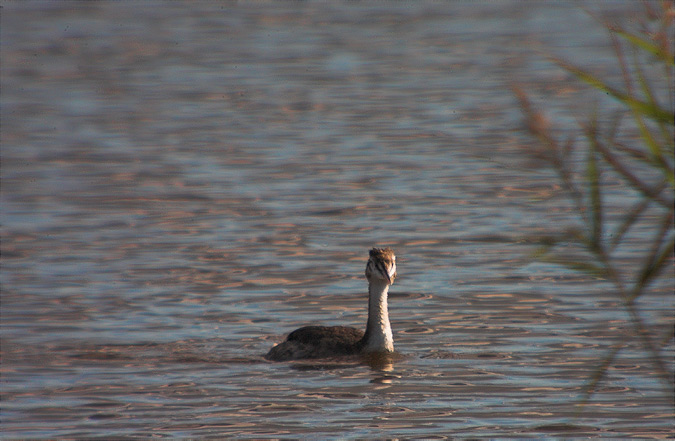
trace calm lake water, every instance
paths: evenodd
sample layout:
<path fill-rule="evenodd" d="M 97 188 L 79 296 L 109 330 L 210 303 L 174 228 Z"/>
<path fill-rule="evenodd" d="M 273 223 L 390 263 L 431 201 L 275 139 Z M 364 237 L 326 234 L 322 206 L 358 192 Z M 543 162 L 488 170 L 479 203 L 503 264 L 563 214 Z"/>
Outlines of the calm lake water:
<path fill-rule="evenodd" d="M 307 438 L 630 437 L 667 438 L 673 435 L 673 408 L 609 284 L 531 260 L 527 237 L 563 229 L 576 218 L 553 173 L 528 154 L 535 144 L 523 129 L 522 114 L 509 87 L 520 83 L 563 130 L 573 131 L 579 118 L 614 104 L 583 87 L 545 59 L 547 53 L 562 56 L 622 83 L 609 40 L 600 25 L 573 2 L 249 2 L 2 2 L 2 438 Z M 374 367 L 354 360 L 270 364 L 261 356 L 288 332 L 307 323 L 365 326 L 367 297 L 364 270 L 369 247 L 390 246 L 397 252 L 399 277 L 390 294 L 390 313 L 399 360 Z M 671 271 L 639 302 L 644 320 L 658 328 L 672 323 L 674 278 Z M 579 412 L 583 386 L 618 339 L 628 341 L 590 402 Z M 602 16 L 625 21 L 640 9 L 640 2 L 588 2 Z M 625 250 L 627 268 L 644 248 L 651 226 L 643 227 Z M 624 189 L 619 181 L 606 195 L 609 214 L 625 211 Z M 671 339 L 663 354 L 675 353 Z"/>

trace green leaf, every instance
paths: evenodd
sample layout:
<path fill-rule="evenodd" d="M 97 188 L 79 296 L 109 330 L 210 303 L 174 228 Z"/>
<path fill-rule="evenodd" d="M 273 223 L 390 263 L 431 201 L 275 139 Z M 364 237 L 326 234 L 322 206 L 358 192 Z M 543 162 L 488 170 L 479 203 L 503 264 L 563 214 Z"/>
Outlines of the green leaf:
<path fill-rule="evenodd" d="M 662 184 L 650 186 L 642 180 L 630 170 L 630 166 L 625 164 L 616 153 L 614 153 L 602 143 L 598 142 L 595 146 L 597 150 L 602 156 L 606 163 L 610 165 L 614 171 L 622 177 L 636 190 L 648 198 L 657 202 L 666 207 L 672 205 L 673 201 L 666 198 L 661 194 L 667 184 Z M 619 144 L 614 144 L 615 147 L 622 148 Z M 649 162 L 652 166 L 654 162 Z M 665 179 L 669 179 L 667 175 Z"/>
<path fill-rule="evenodd" d="M 674 113 L 664 109 L 658 105 L 640 100 L 621 91 L 607 84 L 596 76 L 577 67 L 558 59 L 551 60 L 567 71 L 573 74 L 586 83 L 612 96 L 626 105 L 631 108 L 634 112 L 638 112 L 657 121 L 672 124 L 675 117 Z"/>
<path fill-rule="evenodd" d="M 658 142 L 643 120 L 639 112 L 632 112 L 641 133 L 642 138 L 649 149 L 652 159 L 662 170 L 667 179 L 671 184 L 675 183 L 675 179 L 672 168 L 664 157 L 663 147 L 668 144 Z M 636 55 L 634 64 L 640 86 L 649 103 L 653 106 L 658 107 L 658 104 L 649 84 L 645 77 L 639 61 Z M 661 121 L 659 126 L 663 135 L 672 138 L 672 134 L 668 133 L 667 124 Z M 674 123 L 671 119 L 670 124 Z"/>
<path fill-rule="evenodd" d="M 583 261 L 579 258 L 575 257 L 566 257 L 558 255 L 554 255 L 549 253 L 539 257 L 539 259 L 545 262 L 562 266 L 572 271 L 584 273 L 592 277 L 603 278 L 607 278 L 607 272 L 604 267 L 595 263 L 588 261 Z"/>
<path fill-rule="evenodd" d="M 599 385 L 604 378 L 610 366 L 623 348 L 626 342 L 622 340 L 620 340 L 615 343 L 602 360 L 601 362 L 592 373 L 591 377 L 587 381 L 582 390 L 582 397 L 577 405 L 579 410 L 577 412 L 579 415 L 597 389 Z"/>
<path fill-rule="evenodd" d="M 590 207 L 592 214 L 590 218 L 591 245 L 592 249 L 598 249 L 601 245 L 603 231 L 602 227 L 603 223 L 600 172 L 597 163 L 597 153 L 599 141 L 597 135 L 595 120 L 595 115 L 590 127 L 587 127 L 585 131 L 589 141 L 590 147 L 588 151 L 586 171 L 587 176 Z"/>
<path fill-rule="evenodd" d="M 612 235 L 612 240 L 610 246 L 610 251 L 612 251 L 618 246 L 629 229 L 634 225 L 650 204 L 651 200 L 647 198 L 642 198 L 631 210 L 627 212 L 623 219 L 623 220 Z"/>
<path fill-rule="evenodd" d="M 631 295 L 631 301 L 637 298 L 645 292 L 644 289 L 654 277 L 658 276 L 658 275 L 668 262 L 668 260 L 672 257 L 675 244 L 675 235 L 672 235 L 669 241 L 665 242 L 664 246 L 660 249 L 660 253 L 655 257 L 654 261 L 649 261 L 642 269 L 638 278 L 637 279 Z"/>
<path fill-rule="evenodd" d="M 670 65 L 675 65 L 675 61 L 672 54 L 668 53 L 667 49 L 665 49 L 655 44 L 651 41 L 641 36 L 636 35 L 615 27 L 612 27 L 610 30 L 630 42 L 634 46 L 647 52 L 653 55 L 664 62 Z"/>

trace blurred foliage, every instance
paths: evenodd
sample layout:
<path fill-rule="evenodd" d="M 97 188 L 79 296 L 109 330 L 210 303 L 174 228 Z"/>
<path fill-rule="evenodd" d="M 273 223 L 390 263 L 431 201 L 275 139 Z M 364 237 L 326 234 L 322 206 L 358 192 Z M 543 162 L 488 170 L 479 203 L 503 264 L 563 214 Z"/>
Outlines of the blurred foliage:
<path fill-rule="evenodd" d="M 674 323 L 648 323 L 639 309 L 639 299 L 650 293 L 650 288 L 659 277 L 673 278 L 673 250 L 675 246 L 675 235 L 673 227 L 675 181 L 674 177 L 673 46 L 675 7 L 671 1 L 644 2 L 642 17 L 631 16 L 631 29 L 596 18 L 608 31 L 623 80 L 620 86 L 611 84 L 599 75 L 559 58 L 551 57 L 551 61 L 591 88 L 613 98 L 619 107 L 600 115 L 597 110 L 579 122 L 581 144 L 572 134 L 565 142 L 557 138 L 547 117 L 535 108 L 521 86 L 513 87 L 525 115 L 528 131 L 538 139 L 540 147 L 534 153 L 552 166 L 578 213 L 579 223 L 561 233 L 554 233 L 542 239 L 536 257 L 610 282 L 630 320 L 632 339 L 637 339 L 664 385 L 666 396 L 673 398 L 672 358 L 664 354 L 666 346 L 672 345 Z M 589 400 L 622 350 L 630 340 L 624 337 L 611 345 L 584 388 L 583 404 Z M 633 231 L 638 229 L 652 236 L 628 269 L 620 260 L 618 251 Z M 620 189 L 629 208 L 622 213 L 608 213 L 606 200 L 611 176 L 624 182 Z"/>

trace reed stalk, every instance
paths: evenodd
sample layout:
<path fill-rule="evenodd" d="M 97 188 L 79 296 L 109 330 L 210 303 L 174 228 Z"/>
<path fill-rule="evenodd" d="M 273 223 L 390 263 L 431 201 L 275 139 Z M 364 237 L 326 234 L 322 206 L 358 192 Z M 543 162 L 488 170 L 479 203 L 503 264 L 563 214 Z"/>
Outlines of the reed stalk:
<path fill-rule="evenodd" d="M 621 85 L 611 84 L 599 75 L 560 58 L 549 57 L 555 64 L 592 89 L 613 98 L 621 110 L 610 115 L 602 115 L 598 109 L 579 124 L 577 129 L 583 142 L 559 141 L 544 113 L 535 108 L 522 86 L 514 85 L 513 89 L 523 111 L 528 131 L 538 139 L 540 145 L 534 153 L 545 160 L 556 173 L 563 190 L 573 203 L 578 215 L 578 222 L 563 233 L 552 233 L 541 241 L 541 246 L 534 254 L 538 259 L 560 265 L 610 283 L 628 318 L 630 333 L 611 343 L 583 387 L 580 408 L 591 399 L 601 382 L 607 379 L 607 372 L 632 340 L 638 342 L 663 386 L 664 394 L 673 402 L 673 361 L 666 348 L 672 348 L 674 320 L 672 310 L 667 323 L 649 321 L 640 309 L 640 300 L 654 291 L 650 289 L 658 279 L 670 278 L 664 282 L 673 286 L 673 251 L 675 246 L 674 217 L 674 137 L 673 44 L 675 9 L 672 2 L 664 1 L 660 3 L 645 2 L 643 17 L 635 30 L 635 17 L 631 17 L 632 29 L 594 17 L 608 31 L 623 80 Z M 627 201 L 633 201 L 617 218 L 616 213 L 609 213 L 606 199 L 610 174 L 624 183 L 620 190 L 625 193 Z M 618 254 L 630 234 L 639 229 L 652 233 L 629 266 L 619 260 Z M 564 244 L 576 244 L 577 252 L 571 253 Z M 585 157 L 581 164 L 572 157 Z"/>

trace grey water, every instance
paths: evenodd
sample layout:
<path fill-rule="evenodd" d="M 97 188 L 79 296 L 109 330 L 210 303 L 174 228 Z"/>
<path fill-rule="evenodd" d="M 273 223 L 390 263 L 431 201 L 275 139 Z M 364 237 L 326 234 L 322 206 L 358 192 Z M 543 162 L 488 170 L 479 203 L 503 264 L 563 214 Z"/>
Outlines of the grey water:
<path fill-rule="evenodd" d="M 649 359 L 631 333 L 628 318 L 608 283 L 530 259 L 533 236 L 563 229 L 577 218 L 552 172 L 530 154 L 537 144 L 524 130 L 523 116 L 510 87 L 519 83 L 566 131 L 592 110 L 613 104 L 589 91 L 545 57 L 553 53 L 621 82 L 607 32 L 576 2 L 478 2 L 2 2 L 2 183 L 1 438 L 307 438 L 312 439 L 514 437 L 622 437 L 667 438 L 673 435 L 673 409 Z M 399 359 L 379 367 L 352 361 L 270 363 L 261 356 L 291 330 L 306 324 L 365 326 L 366 314 L 365 262 L 371 246 L 391 246 L 398 255 L 398 278 L 390 293 L 390 313 Z M 646 321 L 663 326 L 673 319 L 672 273 L 653 286 L 639 305 Z M 584 385 L 617 339 L 628 341 L 593 397 L 579 413 Z M 639 2 L 589 2 L 581 5 L 610 20 L 627 20 L 641 7 Z M 607 195 L 609 213 L 621 213 L 623 188 L 617 183 Z M 648 227 L 626 248 L 628 266 L 650 236 Z M 674 353 L 672 339 L 663 350 Z"/>

